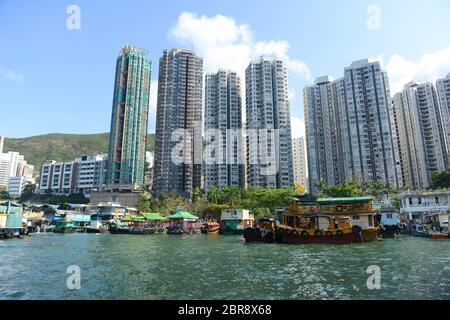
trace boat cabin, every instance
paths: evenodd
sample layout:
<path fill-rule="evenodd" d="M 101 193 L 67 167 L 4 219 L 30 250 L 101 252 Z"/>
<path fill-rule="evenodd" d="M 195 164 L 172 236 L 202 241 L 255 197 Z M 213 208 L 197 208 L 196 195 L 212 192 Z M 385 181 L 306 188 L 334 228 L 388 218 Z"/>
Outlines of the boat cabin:
<path fill-rule="evenodd" d="M 221 213 L 221 220 L 220 225 L 221 233 L 224 234 L 228 233 L 233 234 L 243 234 L 244 230 L 253 226 L 254 222 L 254 216 L 249 210 L 241 209 L 233 209 L 229 210 L 223 210 Z"/>

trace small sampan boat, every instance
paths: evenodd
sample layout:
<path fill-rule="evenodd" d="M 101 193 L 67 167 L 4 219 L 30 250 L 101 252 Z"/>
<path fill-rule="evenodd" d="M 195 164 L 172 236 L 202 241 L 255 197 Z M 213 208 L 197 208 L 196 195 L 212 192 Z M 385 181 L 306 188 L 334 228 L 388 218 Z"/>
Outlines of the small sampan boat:
<path fill-rule="evenodd" d="M 212 222 L 204 222 L 200 229 L 202 234 L 218 234 L 220 229 L 220 224 L 214 221 Z"/>

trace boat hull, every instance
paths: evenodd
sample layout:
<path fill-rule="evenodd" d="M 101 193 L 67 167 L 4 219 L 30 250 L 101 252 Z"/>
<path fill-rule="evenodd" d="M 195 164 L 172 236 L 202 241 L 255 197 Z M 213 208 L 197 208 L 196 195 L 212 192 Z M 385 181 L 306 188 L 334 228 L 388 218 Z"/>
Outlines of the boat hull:
<path fill-rule="evenodd" d="M 244 230 L 244 235 L 243 233 L 244 238 L 247 243 L 254 243 L 258 242 L 271 243 L 276 242 L 277 237 L 275 236 L 274 232 L 270 231 L 265 231 L 259 228 L 248 228 Z"/>
<path fill-rule="evenodd" d="M 57 233 L 64 234 L 73 233 L 77 230 L 75 228 L 67 227 L 56 227 L 53 229 L 53 233 Z"/>
<path fill-rule="evenodd" d="M 87 228 L 86 231 L 88 233 L 104 233 L 108 232 L 108 229 L 104 228 L 98 228 L 100 229 L 94 228 Z"/>
<path fill-rule="evenodd" d="M 304 237 L 300 235 L 283 235 L 282 237 L 285 243 L 292 244 L 351 244 L 353 240 L 353 234 L 344 234 L 339 236 L 335 235 L 331 236 L 314 236 Z"/>
<path fill-rule="evenodd" d="M 383 229 L 380 230 L 380 233 L 383 238 L 393 238 L 398 235 L 400 234 L 400 228 L 396 225 L 383 225 Z"/>
<path fill-rule="evenodd" d="M 218 234 L 219 232 L 219 227 L 215 228 L 201 228 L 201 233 L 204 234 Z"/>
<path fill-rule="evenodd" d="M 431 235 L 427 232 L 423 231 L 412 231 L 412 235 L 416 237 L 418 237 L 429 238 L 430 236 Z"/>
<path fill-rule="evenodd" d="M 432 239 L 447 239 L 449 237 L 448 234 L 440 233 L 436 234 L 431 234 L 430 237 Z"/>
<path fill-rule="evenodd" d="M 380 230 L 379 228 L 373 228 L 369 229 L 364 229 L 360 232 L 354 232 L 353 235 L 353 242 L 369 242 L 374 241 L 378 239 L 378 234 Z"/>

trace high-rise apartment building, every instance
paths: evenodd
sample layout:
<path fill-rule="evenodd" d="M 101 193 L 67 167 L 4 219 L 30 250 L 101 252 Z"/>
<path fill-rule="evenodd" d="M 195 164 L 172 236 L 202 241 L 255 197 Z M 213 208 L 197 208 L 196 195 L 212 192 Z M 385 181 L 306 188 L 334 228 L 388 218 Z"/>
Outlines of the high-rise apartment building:
<path fill-rule="evenodd" d="M 340 128 L 338 98 L 338 88 L 339 82 L 333 82 L 333 78 L 327 76 L 317 78 L 314 85 L 305 87 L 304 92 L 304 103 L 305 125 L 308 160 L 308 167 L 310 184 L 309 188 L 312 192 L 316 192 L 316 184 L 322 179 L 333 185 L 341 183 L 343 174 L 342 169 L 342 143 L 340 140 Z"/>
<path fill-rule="evenodd" d="M 131 46 L 124 46 L 117 59 L 114 93 L 109 143 L 107 185 L 107 190 L 123 190 L 130 191 L 143 189 L 144 181 L 144 168 L 149 106 L 151 63 L 148 56 L 148 51 Z"/>
<path fill-rule="evenodd" d="M 314 86 L 305 87 L 304 96 L 310 188 L 311 192 L 316 192 L 317 183 L 322 179 L 331 184 L 340 183 L 350 178 L 363 182 L 377 182 L 397 187 L 397 182 L 390 124 L 389 104 L 390 98 L 389 84 L 386 73 L 382 70 L 379 62 L 370 62 L 366 59 L 354 62 L 344 70 L 344 77 L 333 82 L 327 77 L 319 78 Z"/>
<path fill-rule="evenodd" d="M 218 187 L 233 186 L 244 187 L 244 154 L 242 128 L 242 112 L 241 89 L 241 81 L 236 72 L 224 70 L 220 70 L 216 73 L 207 73 L 205 83 L 205 117 L 204 122 L 206 150 L 204 166 L 204 187 L 205 191 L 209 191 L 214 186 Z"/>
<path fill-rule="evenodd" d="M 449 163 L 450 161 L 450 73 L 444 78 L 436 80 L 436 88 L 438 96 L 441 111 L 443 116 L 443 120 L 444 128 L 446 136 L 446 143 L 448 158 Z"/>
<path fill-rule="evenodd" d="M 83 155 L 75 159 L 74 163 L 75 162 L 77 170 L 76 172 L 75 193 L 82 193 L 89 198 L 92 192 L 104 192 L 106 184 L 107 164 L 107 155 Z"/>
<path fill-rule="evenodd" d="M 441 108 L 435 87 L 432 83 L 422 83 L 414 81 L 407 84 L 402 92 L 395 95 L 392 100 L 392 107 L 397 117 L 392 122 L 392 132 L 398 137 L 397 152 L 400 156 L 401 164 L 398 174 L 401 179 L 404 186 L 409 188 L 422 189 L 428 187 L 431 182 L 431 177 L 435 173 L 445 170 L 448 165 L 448 158 L 446 128 L 448 121 L 445 111 Z"/>
<path fill-rule="evenodd" d="M 76 185 L 77 169 L 76 163 L 74 161 L 66 162 L 59 162 L 52 160 L 46 160 L 41 166 L 39 187 L 38 191 L 42 194 L 47 193 L 66 195 L 73 193 Z"/>
<path fill-rule="evenodd" d="M 288 94 L 288 77 L 286 65 L 280 60 L 262 57 L 251 62 L 246 70 L 246 111 L 247 123 L 246 127 L 247 135 L 247 182 L 248 186 L 279 188 L 285 188 L 293 186 L 292 151 L 289 99 Z"/>
<path fill-rule="evenodd" d="M 10 177 L 17 176 L 18 168 L 22 161 L 24 161 L 24 157 L 17 152 L 10 151 L 6 153 L 0 153 L 0 187 L 8 187 L 8 182 Z"/>
<path fill-rule="evenodd" d="M 308 183 L 306 153 L 305 141 L 303 137 L 298 138 L 293 138 L 293 162 L 294 182 L 303 185 L 307 190 L 309 187 Z"/>
<path fill-rule="evenodd" d="M 156 128 L 154 180 L 153 186 L 154 194 L 158 195 L 162 193 L 173 192 L 184 197 L 190 197 L 194 188 L 201 187 L 202 177 L 202 105 L 203 79 L 203 59 L 199 57 L 189 50 L 183 49 L 172 49 L 164 51 L 159 63 L 159 73 Z"/>

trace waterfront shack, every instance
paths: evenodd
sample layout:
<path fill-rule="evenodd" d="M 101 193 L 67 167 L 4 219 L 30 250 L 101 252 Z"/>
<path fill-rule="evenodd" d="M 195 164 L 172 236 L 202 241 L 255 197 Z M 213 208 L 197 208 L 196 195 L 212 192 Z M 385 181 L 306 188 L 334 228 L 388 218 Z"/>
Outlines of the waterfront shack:
<path fill-rule="evenodd" d="M 4 201 L 0 203 L 0 238 L 8 239 L 9 238 L 16 238 L 25 233 L 25 226 L 23 222 L 23 218 L 22 211 L 23 213 L 22 204 L 10 201 Z"/>
<path fill-rule="evenodd" d="M 435 232 L 443 233 L 448 232 L 448 227 L 450 204 L 450 191 L 443 190 L 419 191 L 408 190 L 399 194 L 400 206 L 401 204 L 400 212 L 401 216 L 407 223 L 408 230 L 411 234 L 419 236 L 427 236 L 432 233 Z"/>
<path fill-rule="evenodd" d="M 233 209 L 229 210 L 223 210 L 221 213 L 220 234 L 228 234 L 243 235 L 246 228 L 251 228 L 254 223 L 254 216 L 249 210 L 241 209 Z"/>

